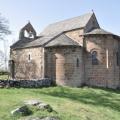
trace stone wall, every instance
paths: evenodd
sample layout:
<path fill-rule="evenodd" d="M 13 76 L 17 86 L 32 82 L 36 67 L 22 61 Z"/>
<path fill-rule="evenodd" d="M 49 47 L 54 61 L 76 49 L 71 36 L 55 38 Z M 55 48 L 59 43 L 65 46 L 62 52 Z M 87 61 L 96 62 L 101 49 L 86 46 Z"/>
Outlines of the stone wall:
<path fill-rule="evenodd" d="M 82 46 L 83 46 L 83 37 L 80 35 L 83 35 L 84 31 L 83 29 L 76 29 L 78 30 L 74 30 L 64 33 L 73 40 L 77 42 Z"/>
<path fill-rule="evenodd" d="M 39 47 L 40 48 L 30 48 L 22 49 L 12 50 L 10 58 L 13 60 L 14 60 L 15 65 L 15 69 L 14 73 L 15 75 L 15 79 L 37 79 L 44 78 L 44 55 L 43 48 Z"/>
<path fill-rule="evenodd" d="M 86 55 L 87 55 L 85 59 L 85 78 L 86 82 L 85 83 L 90 86 L 96 86 L 112 88 L 116 88 L 120 86 L 120 80 L 119 82 L 120 75 L 119 66 L 117 66 L 116 52 L 118 51 L 118 41 L 111 36 L 95 35 L 94 36 L 90 36 L 85 38 L 86 44 Z M 98 65 L 92 65 L 92 59 L 91 55 L 92 51 L 97 51 L 98 55 L 97 58 L 99 62 Z"/>
<path fill-rule="evenodd" d="M 59 85 L 63 85 L 72 86 L 74 87 L 81 86 L 83 81 L 84 72 L 82 51 L 81 47 L 69 47 L 71 46 L 67 47 L 68 46 L 64 47 L 48 48 L 46 48 L 46 59 L 45 57 L 46 62 L 45 62 L 47 66 L 46 67 L 46 72 L 45 70 L 46 76 L 46 77 L 51 78 L 51 76 L 53 80 L 56 80 L 56 83 Z"/>
<path fill-rule="evenodd" d="M 25 88 L 37 88 L 44 87 L 48 87 L 52 85 L 52 83 L 50 79 L 48 79 L 44 78 L 46 79 L 36 80 L 0 80 L 0 88 L 6 88 L 13 87 L 17 87 L 20 88 L 18 87 Z"/>

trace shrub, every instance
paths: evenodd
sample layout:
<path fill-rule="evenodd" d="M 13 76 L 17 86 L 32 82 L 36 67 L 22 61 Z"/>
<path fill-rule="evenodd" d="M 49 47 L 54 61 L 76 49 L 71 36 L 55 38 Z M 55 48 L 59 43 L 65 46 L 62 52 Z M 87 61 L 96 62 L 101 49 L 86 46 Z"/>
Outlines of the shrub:
<path fill-rule="evenodd" d="M 1 70 L 0 73 L 0 75 L 8 75 L 10 73 L 7 71 Z"/>

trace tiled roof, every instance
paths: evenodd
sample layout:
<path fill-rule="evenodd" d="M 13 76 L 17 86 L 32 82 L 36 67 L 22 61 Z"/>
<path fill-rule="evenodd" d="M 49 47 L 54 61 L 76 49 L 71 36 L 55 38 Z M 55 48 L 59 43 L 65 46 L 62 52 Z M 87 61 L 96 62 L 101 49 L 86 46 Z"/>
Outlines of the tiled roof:
<path fill-rule="evenodd" d="M 47 47 L 60 46 L 81 46 L 76 42 L 74 41 L 70 38 L 64 34 L 61 34 L 61 35 L 55 38 L 47 44 L 44 46 Z"/>
<path fill-rule="evenodd" d="M 41 34 L 42 35 L 49 35 L 58 33 L 71 30 L 79 28 L 82 28 L 86 26 L 86 25 L 90 19 L 92 17 L 93 13 L 89 13 L 85 14 L 81 16 L 76 17 L 62 21 L 51 24 L 49 26 L 45 28 Z"/>
<path fill-rule="evenodd" d="M 113 33 L 111 33 L 103 29 L 99 28 L 100 29 L 93 29 L 93 30 L 89 32 L 84 34 L 85 36 L 88 35 L 96 35 L 94 34 L 98 35 L 102 34 L 103 35 L 113 35 Z"/>
<path fill-rule="evenodd" d="M 25 38 L 21 40 L 19 40 L 10 47 L 13 49 L 17 49 L 24 48 L 33 47 L 42 46 L 46 43 L 52 39 L 53 38 L 49 36 L 43 37 L 42 36 L 40 37 L 39 38 L 34 40 L 32 39 Z"/>

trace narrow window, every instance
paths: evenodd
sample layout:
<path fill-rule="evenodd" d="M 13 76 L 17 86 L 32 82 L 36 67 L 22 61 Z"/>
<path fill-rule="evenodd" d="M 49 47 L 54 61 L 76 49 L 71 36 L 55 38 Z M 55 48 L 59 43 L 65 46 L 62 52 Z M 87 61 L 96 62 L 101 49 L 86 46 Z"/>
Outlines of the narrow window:
<path fill-rule="evenodd" d="M 119 60 L 120 60 L 119 52 L 116 52 L 116 58 L 117 66 L 119 66 L 120 64 Z"/>
<path fill-rule="evenodd" d="M 28 54 L 28 62 L 32 61 L 31 60 L 31 54 Z"/>
<path fill-rule="evenodd" d="M 93 51 L 92 54 L 92 65 L 98 65 L 98 58 L 97 60 L 98 53 L 95 51 Z"/>
<path fill-rule="evenodd" d="M 76 63 L 76 67 L 79 67 L 79 59 L 77 57 Z"/>
<path fill-rule="evenodd" d="M 29 62 L 30 60 L 30 53 L 29 55 Z"/>

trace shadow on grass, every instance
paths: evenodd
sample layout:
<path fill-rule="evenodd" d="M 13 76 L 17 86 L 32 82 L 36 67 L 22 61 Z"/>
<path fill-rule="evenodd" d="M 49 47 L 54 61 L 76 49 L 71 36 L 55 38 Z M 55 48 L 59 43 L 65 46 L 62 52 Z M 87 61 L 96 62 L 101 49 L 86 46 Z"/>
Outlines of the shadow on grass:
<path fill-rule="evenodd" d="M 90 88 L 82 88 L 78 89 L 63 87 L 58 87 L 45 91 L 40 91 L 40 94 L 44 94 L 56 97 L 65 98 L 75 101 L 81 102 L 85 104 L 88 104 L 96 106 L 100 106 L 107 107 L 109 108 L 117 111 L 120 112 L 120 91 L 118 90 L 104 89 L 100 89 L 94 88 L 96 89 Z"/>

